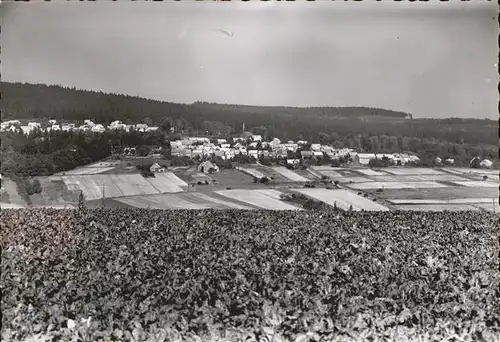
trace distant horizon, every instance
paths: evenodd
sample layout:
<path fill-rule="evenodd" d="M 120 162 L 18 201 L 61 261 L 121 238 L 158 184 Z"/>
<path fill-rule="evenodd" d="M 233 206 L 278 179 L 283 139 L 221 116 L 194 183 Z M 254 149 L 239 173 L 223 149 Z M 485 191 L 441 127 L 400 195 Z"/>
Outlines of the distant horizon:
<path fill-rule="evenodd" d="M 452 119 L 475 120 L 487 120 L 498 121 L 495 119 L 484 117 L 485 118 L 463 117 L 444 117 L 440 118 L 428 117 L 416 117 L 413 113 L 387 108 L 375 107 L 363 105 L 344 105 L 340 106 L 334 105 L 299 106 L 279 105 L 258 105 L 252 104 L 230 103 L 226 103 L 202 101 L 196 101 L 188 103 L 178 102 L 158 99 L 143 97 L 138 95 L 130 94 L 108 92 L 101 90 L 79 88 L 74 86 L 57 84 L 36 83 L 17 81 L 1 81 L 0 83 L 35 85 L 41 85 L 51 87 L 58 87 L 71 90 L 75 87 L 75 91 L 85 91 L 98 93 L 102 93 L 106 95 L 125 96 L 146 100 L 150 100 L 165 103 L 169 103 L 183 105 L 193 105 L 197 103 L 205 103 L 218 105 L 250 107 L 266 107 L 303 109 L 312 108 L 356 108 L 379 109 L 400 113 L 409 114 L 411 115 L 413 119 L 434 119 L 439 120 Z"/>
<path fill-rule="evenodd" d="M 498 45 L 498 4 L 492 2 L 396 3 L 387 1 L 354 3 L 316 1 L 312 3 L 261 3 L 179 2 L 165 3 L 137 2 L 58 2 L 2 3 L 0 43 L 2 47 L 2 77 L 4 81 L 49 84 L 185 104 L 200 102 L 254 106 L 315 107 L 357 107 L 380 108 L 412 114 L 414 118 L 498 118 Z"/>

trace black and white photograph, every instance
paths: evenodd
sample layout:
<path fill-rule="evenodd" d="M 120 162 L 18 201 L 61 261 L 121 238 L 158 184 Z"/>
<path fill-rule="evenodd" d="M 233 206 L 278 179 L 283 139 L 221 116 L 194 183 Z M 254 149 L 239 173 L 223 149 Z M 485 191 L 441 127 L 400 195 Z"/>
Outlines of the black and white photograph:
<path fill-rule="evenodd" d="M 144 0 L 92 1 L 5 1 L 0 1 L 0 113 L 0 156 L 1 340 L 20 342 L 132 341 L 137 342 L 475 342 L 500 342 L 499 63 L 499 4 L 494 1 L 370 1 L 148 1 Z"/>

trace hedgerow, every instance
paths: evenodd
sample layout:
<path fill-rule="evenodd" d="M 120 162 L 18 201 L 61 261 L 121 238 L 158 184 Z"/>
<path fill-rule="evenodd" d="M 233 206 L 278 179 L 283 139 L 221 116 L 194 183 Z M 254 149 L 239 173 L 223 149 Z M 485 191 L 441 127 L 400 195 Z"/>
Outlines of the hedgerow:
<path fill-rule="evenodd" d="M 498 234 L 498 217 L 482 213 L 464 212 L 386 212 L 374 213 L 362 212 L 224 211 L 93 209 L 81 213 L 69 210 L 34 209 L 30 210 L 2 210 L 0 216 L 2 315 L 2 341 L 22 341 L 33 335 L 47 340 L 216 341 L 384 341 L 388 340 L 407 341 L 498 341 L 500 337 L 500 282 Z"/>

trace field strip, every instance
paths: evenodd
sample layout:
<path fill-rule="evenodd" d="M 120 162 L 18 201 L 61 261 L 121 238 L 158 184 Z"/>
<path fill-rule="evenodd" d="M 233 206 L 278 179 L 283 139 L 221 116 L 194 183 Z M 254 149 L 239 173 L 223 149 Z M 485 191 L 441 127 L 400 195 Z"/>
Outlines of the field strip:
<path fill-rule="evenodd" d="M 341 183 L 360 183 L 371 182 L 372 180 L 368 178 L 362 177 L 342 177 L 333 180 L 337 180 Z"/>
<path fill-rule="evenodd" d="M 6 190 L 9 197 L 9 201 L 13 204 L 18 204 L 22 206 L 26 206 L 28 205 L 24 199 L 18 194 L 17 186 L 16 182 L 15 182 L 10 179 L 3 179 L 2 182 L 2 187 Z"/>
<path fill-rule="evenodd" d="M 253 208 L 249 208 L 251 207 L 241 205 L 234 202 L 229 201 L 225 201 L 216 197 L 207 195 L 206 193 L 198 192 L 194 192 L 192 193 L 188 193 L 191 195 L 205 201 L 209 203 L 213 203 L 221 205 L 231 209 L 239 209 L 248 210 Z"/>
<path fill-rule="evenodd" d="M 165 176 L 161 173 L 157 174 L 156 174 L 154 178 L 148 178 L 146 179 L 158 192 L 163 193 L 172 193 L 181 192 L 185 191 L 172 181 L 170 177 Z"/>
<path fill-rule="evenodd" d="M 141 175 L 139 174 L 114 174 L 109 176 L 117 185 L 122 192 L 124 196 L 142 195 L 153 194 L 157 194 L 160 192 L 154 188 L 152 184 Z"/>
<path fill-rule="evenodd" d="M 348 185 L 353 188 L 361 190 L 368 189 L 406 189 L 429 188 L 445 188 L 449 186 L 442 184 L 434 182 L 369 182 L 365 183 L 356 183 Z"/>
<path fill-rule="evenodd" d="M 251 204 L 258 207 L 262 209 L 273 210 L 301 210 L 296 207 L 283 202 L 280 200 L 275 198 L 276 195 L 274 193 L 268 192 L 270 190 L 262 190 L 265 192 L 261 192 L 261 190 L 224 190 L 220 191 L 216 191 L 218 194 L 244 202 Z"/>
<path fill-rule="evenodd" d="M 288 179 L 295 182 L 307 182 L 309 181 L 306 177 L 301 176 L 294 172 L 282 166 L 277 166 L 279 167 L 273 167 L 273 170 Z"/>
<path fill-rule="evenodd" d="M 485 204 L 489 203 L 493 206 L 493 202 L 498 203 L 498 198 L 461 198 L 457 199 L 442 199 L 444 200 L 436 199 L 393 199 L 387 200 L 394 204 L 430 204 L 428 205 L 435 204 Z"/>
<path fill-rule="evenodd" d="M 161 195 L 145 195 L 128 197 L 116 198 L 115 200 L 128 205 L 139 208 L 164 209 L 207 209 L 210 207 L 206 205 L 195 204 L 180 197 L 175 194 L 163 194 Z"/>
<path fill-rule="evenodd" d="M 442 175 L 443 173 L 442 171 L 434 169 L 428 168 L 415 168 L 409 167 L 407 168 L 389 168 L 385 169 L 385 171 L 391 174 L 398 175 L 431 175 L 433 174 L 438 175 Z"/>
<path fill-rule="evenodd" d="M 370 176 L 383 176 L 387 174 L 382 172 L 372 170 L 370 169 L 355 169 L 355 171 L 362 173 L 365 175 Z"/>
<path fill-rule="evenodd" d="M 478 211 L 478 208 L 471 205 L 464 204 L 446 205 L 433 204 L 429 205 L 419 205 L 398 205 L 397 208 L 398 210 L 411 211 L 442 211 L 446 210 L 453 211 Z"/>
<path fill-rule="evenodd" d="M 478 208 L 486 210 L 491 212 L 500 213 L 500 206 L 497 201 L 494 206 L 493 203 L 489 204 L 484 203 L 478 204 L 473 205 Z"/>
<path fill-rule="evenodd" d="M 432 181 L 467 181 L 467 179 L 463 177 L 456 175 L 446 174 L 441 175 L 402 175 L 376 176 L 372 177 L 373 181 L 384 182 L 411 182 Z"/>
<path fill-rule="evenodd" d="M 311 169 L 318 171 L 326 171 L 341 170 L 345 170 L 345 168 L 338 167 L 334 167 L 326 165 L 315 165 L 310 167 L 313 168 Z"/>
<path fill-rule="evenodd" d="M 111 170 L 115 168 L 113 167 L 81 167 L 83 168 L 78 168 L 68 171 L 64 171 L 65 175 L 90 175 L 102 173 Z"/>
<path fill-rule="evenodd" d="M 454 167 L 456 168 L 443 168 L 443 170 L 445 170 L 449 172 L 460 174 L 474 174 L 474 173 L 479 174 L 483 174 L 490 175 L 488 174 L 497 175 L 499 174 L 499 170 L 489 169 L 480 169 L 462 168 L 458 168 Z"/>
<path fill-rule="evenodd" d="M 333 179 L 340 178 L 344 177 L 345 176 L 335 171 L 329 170 L 321 170 L 316 172 L 320 173 L 322 175 L 329 177 Z"/>
<path fill-rule="evenodd" d="M 12 203 L 8 203 L 0 202 L 0 209 L 20 209 L 25 208 L 25 206 L 17 204 Z"/>
<path fill-rule="evenodd" d="M 292 189 L 292 190 L 325 203 L 333 207 L 336 203 L 337 207 L 341 209 L 348 210 L 352 204 L 353 210 L 360 211 L 360 210 L 375 211 L 389 211 L 387 207 L 351 192 L 343 189 L 338 190 L 320 189 Z"/>
<path fill-rule="evenodd" d="M 254 177 L 261 178 L 265 177 L 265 175 L 259 171 L 255 169 L 251 168 L 246 168 L 236 167 L 236 169 L 241 171 Z"/>
<path fill-rule="evenodd" d="M 494 187 L 498 188 L 499 187 L 499 183 L 498 182 L 494 182 L 474 181 L 454 181 L 456 184 L 468 187 Z"/>
<path fill-rule="evenodd" d="M 93 200 L 97 199 L 102 198 L 102 187 L 100 188 L 89 179 L 87 179 L 87 176 L 61 176 L 68 189 L 75 190 L 81 190 L 85 200 Z"/>
<path fill-rule="evenodd" d="M 187 187 L 188 185 L 187 183 L 173 173 L 171 172 L 165 172 L 160 174 L 164 177 L 171 181 L 173 184 L 180 187 L 183 186 Z"/>

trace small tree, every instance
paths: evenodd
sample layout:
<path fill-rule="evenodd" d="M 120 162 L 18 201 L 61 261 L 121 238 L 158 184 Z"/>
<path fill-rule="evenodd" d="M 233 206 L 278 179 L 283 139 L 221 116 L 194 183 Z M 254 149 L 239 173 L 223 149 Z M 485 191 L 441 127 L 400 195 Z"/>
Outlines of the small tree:
<path fill-rule="evenodd" d="M 349 208 L 349 211 L 352 212 L 353 210 L 352 203 Z"/>

